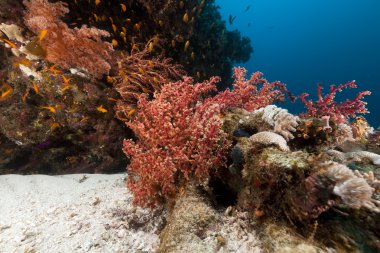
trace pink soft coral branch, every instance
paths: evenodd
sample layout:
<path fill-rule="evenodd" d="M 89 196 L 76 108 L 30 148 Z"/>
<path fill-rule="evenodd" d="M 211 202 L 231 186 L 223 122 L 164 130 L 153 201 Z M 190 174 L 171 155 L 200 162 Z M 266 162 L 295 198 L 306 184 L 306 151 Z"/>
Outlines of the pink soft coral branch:
<path fill-rule="evenodd" d="M 284 101 L 284 93 L 288 94 L 292 100 L 294 98 L 287 89 L 285 85 L 278 81 L 269 83 L 266 79 L 262 78 L 263 74 L 264 73 L 258 72 L 253 73 L 249 79 L 246 79 L 247 72 L 245 68 L 238 67 L 234 68 L 234 72 L 233 76 L 235 79 L 233 83 L 233 87 L 232 91 L 228 90 L 224 92 L 219 94 L 214 98 L 216 102 L 220 104 L 224 107 L 240 107 L 250 111 L 255 110 L 275 102 L 280 102 Z"/>
<path fill-rule="evenodd" d="M 338 86 L 332 85 L 330 87 L 330 92 L 326 95 L 324 97 L 322 92 L 323 88 L 322 84 L 318 84 L 318 93 L 317 91 L 318 100 L 314 102 L 306 99 L 310 94 L 304 93 L 300 96 L 301 100 L 305 105 L 308 111 L 300 116 L 307 117 L 317 117 L 330 116 L 333 121 L 340 123 L 346 122 L 350 117 L 356 117 L 357 114 L 361 114 L 368 113 L 366 106 L 366 102 L 362 101 L 363 97 L 372 93 L 368 91 L 363 91 L 358 93 L 356 97 L 352 100 L 347 100 L 341 103 L 338 103 L 334 100 L 337 92 L 341 92 L 347 88 L 357 88 L 355 81 L 352 81 Z"/>

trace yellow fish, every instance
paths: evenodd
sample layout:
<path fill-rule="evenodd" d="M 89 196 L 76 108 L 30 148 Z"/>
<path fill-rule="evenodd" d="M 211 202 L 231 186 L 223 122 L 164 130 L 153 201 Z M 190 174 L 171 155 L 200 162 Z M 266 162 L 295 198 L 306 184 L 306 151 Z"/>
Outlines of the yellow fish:
<path fill-rule="evenodd" d="M 139 66 L 138 70 L 141 74 L 145 74 L 145 71 L 140 67 Z"/>
<path fill-rule="evenodd" d="M 115 33 L 116 33 L 117 29 L 116 25 L 114 24 L 112 24 L 112 28 Z"/>
<path fill-rule="evenodd" d="M 140 30 L 141 26 L 141 23 L 136 23 L 134 26 L 134 27 L 136 30 Z"/>
<path fill-rule="evenodd" d="M 103 113 L 105 113 L 109 111 L 102 106 L 104 105 L 99 105 L 101 106 L 96 107 L 97 110 Z"/>
<path fill-rule="evenodd" d="M 101 3 L 101 0 L 95 0 L 95 4 L 98 5 Z"/>
<path fill-rule="evenodd" d="M 188 23 L 189 19 L 189 17 L 187 13 L 188 12 L 186 12 L 183 17 L 183 22 Z"/>
<path fill-rule="evenodd" d="M 72 86 L 68 85 L 60 90 L 62 91 L 60 92 L 63 92 L 71 88 L 71 87 Z"/>
<path fill-rule="evenodd" d="M 191 54 L 191 59 L 194 60 L 195 58 L 195 53 L 193 51 Z"/>
<path fill-rule="evenodd" d="M 115 47 L 119 46 L 118 45 L 118 43 L 116 39 L 112 39 L 112 45 Z"/>
<path fill-rule="evenodd" d="M 148 47 L 148 51 L 151 52 L 152 52 L 153 48 L 154 47 L 153 42 L 150 42 Z"/>
<path fill-rule="evenodd" d="M 120 4 L 121 6 L 122 12 L 126 12 L 126 8 L 127 9 L 125 4 Z"/>
<path fill-rule="evenodd" d="M 45 29 L 41 31 L 39 35 L 39 42 L 41 42 L 44 38 L 46 35 L 48 31 L 49 30 Z"/>
<path fill-rule="evenodd" d="M 187 51 L 188 47 L 189 49 L 190 44 L 189 40 L 188 42 L 187 40 L 184 46 L 184 51 Z"/>

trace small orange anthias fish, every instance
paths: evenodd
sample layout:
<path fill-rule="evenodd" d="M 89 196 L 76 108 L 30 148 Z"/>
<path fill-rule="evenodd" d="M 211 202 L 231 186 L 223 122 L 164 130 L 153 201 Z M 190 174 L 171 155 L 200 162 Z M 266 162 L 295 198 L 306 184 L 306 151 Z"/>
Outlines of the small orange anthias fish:
<path fill-rule="evenodd" d="M 39 93 L 39 89 L 35 82 L 32 82 L 33 86 L 33 89 L 37 95 Z"/>
<path fill-rule="evenodd" d="M 56 109 L 54 107 L 50 106 L 42 106 L 39 108 L 49 110 L 50 112 L 55 113 L 56 113 Z"/>
<path fill-rule="evenodd" d="M 39 42 L 41 42 L 44 38 L 46 35 L 48 31 L 48 30 L 45 29 L 41 31 L 39 35 Z"/>
<path fill-rule="evenodd" d="M 18 49 L 17 48 L 17 47 L 14 43 L 9 40 L 2 38 L 0 38 L 0 40 L 1 40 L 11 47 L 12 48 Z"/>
<path fill-rule="evenodd" d="M 116 102 L 118 101 L 114 98 L 110 97 L 107 98 L 108 101 Z"/>
<path fill-rule="evenodd" d="M 127 116 L 130 117 L 134 114 L 136 110 L 133 108 L 128 112 Z"/>
<path fill-rule="evenodd" d="M 59 70 L 57 68 L 56 70 L 56 65 L 52 65 L 54 66 L 51 66 L 48 70 L 53 73 L 56 74 L 60 74 L 63 72 Z"/>
<path fill-rule="evenodd" d="M 99 105 L 101 106 L 96 107 L 97 110 L 103 113 L 105 113 L 109 111 L 102 106 L 104 105 Z"/>
<path fill-rule="evenodd" d="M 0 101 L 6 100 L 13 92 L 13 88 L 8 84 L 4 81 L 2 81 L 2 86 L 0 88 Z"/>

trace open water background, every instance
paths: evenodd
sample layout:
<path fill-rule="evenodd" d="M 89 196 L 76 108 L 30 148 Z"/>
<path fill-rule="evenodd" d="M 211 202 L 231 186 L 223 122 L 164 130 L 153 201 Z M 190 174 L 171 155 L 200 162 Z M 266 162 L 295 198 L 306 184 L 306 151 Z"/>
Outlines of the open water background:
<path fill-rule="evenodd" d="M 305 92 L 311 94 L 311 98 L 315 99 L 317 83 L 321 82 L 325 87 L 324 91 L 328 92 L 330 84 L 340 84 L 355 79 L 359 88 L 351 90 L 346 90 L 338 96 L 337 100 L 352 99 L 359 90 L 370 90 L 373 95 L 365 97 L 370 113 L 365 116 L 372 126 L 376 127 L 380 126 L 380 0 L 215 0 L 225 21 L 229 30 L 236 29 L 240 30 L 243 35 L 251 38 L 254 49 L 254 53 L 248 63 L 242 65 L 250 71 L 261 71 L 269 81 L 279 80 L 287 84 L 288 88 L 296 95 Z M 303 103 L 294 104 L 285 104 L 287 108 L 294 113 L 304 111 Z M 231 26 L 228 21 L 230 15 L 237 17 Z M 248 5 L 250 10 L 245 11 Z"/>

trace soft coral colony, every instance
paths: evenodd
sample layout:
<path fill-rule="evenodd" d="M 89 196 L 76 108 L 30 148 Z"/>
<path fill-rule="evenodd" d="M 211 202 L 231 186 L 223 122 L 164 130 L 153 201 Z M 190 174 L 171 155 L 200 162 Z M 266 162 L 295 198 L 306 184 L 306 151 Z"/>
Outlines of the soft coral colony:
<path fill-rule="evenodd" d="M 66 1 L 24 0 L 25 16 L 13 16 L 13 24 L 0 24 L 2 50 L 0 100 L 0 166 L 22 173 L 111 172 L 124 165 L 122 150 L 129 159 L 128 172 L 128 186 L 134 196 L 134 202 L 140 206 L 175 205 L 193 186 L 218 203 L 218 196 L 227 193 L 236 209 L 248 211 L 255 220 L 272 216 L 302 226 L 321 220 L 320 215 L 333 209 L 352 217 L 352 224 L 363 233 L 379 233 L 378 228 L 371 223 L 379 217 L 380 205 L 378 171 L 380 163 L 378 135 L 359 114 L 367 113 L 363 98 L 369 91 L 360 92 L 354 99 L 339 103 L 335 101 L 336 94 L 346 88 L 356 88 L 355 81 L 332 87 L 327 95 L 322 95 L 322 86 L 318 85 L 318 101 L 306 100 L 307 94 L 299 96 L 308 111 L 298 116 L 274 105 L 284 101 L 287 95 L 293 102 L 295 98 L 282 82 L 268 82 L 259 71 L 248 77 L 245 68 L 234 68 L 232 78 L 232 88 L 218 93 L 217 87 L 228 87 L 231 64 L 247 60 L 252 50 L 247 39 L 241 38 L 238 31 L 227 32 L 213 1 Z M 366 242 L 360 242 L 373 249 L 376 240 L 370 236 Z M 343 229 L 325 221 L 323 229 Z M 360 238 L 355 234 L 345 232 L 347 237 Z M 366 210 L 354 216 L 356 209 Z M 233 41 L 234 48 L 228 48 L 229 41 Z M 1 4 L 15 5 L 10 0 Z M 19 0 L 15 6 L 23 10 Z"/>

